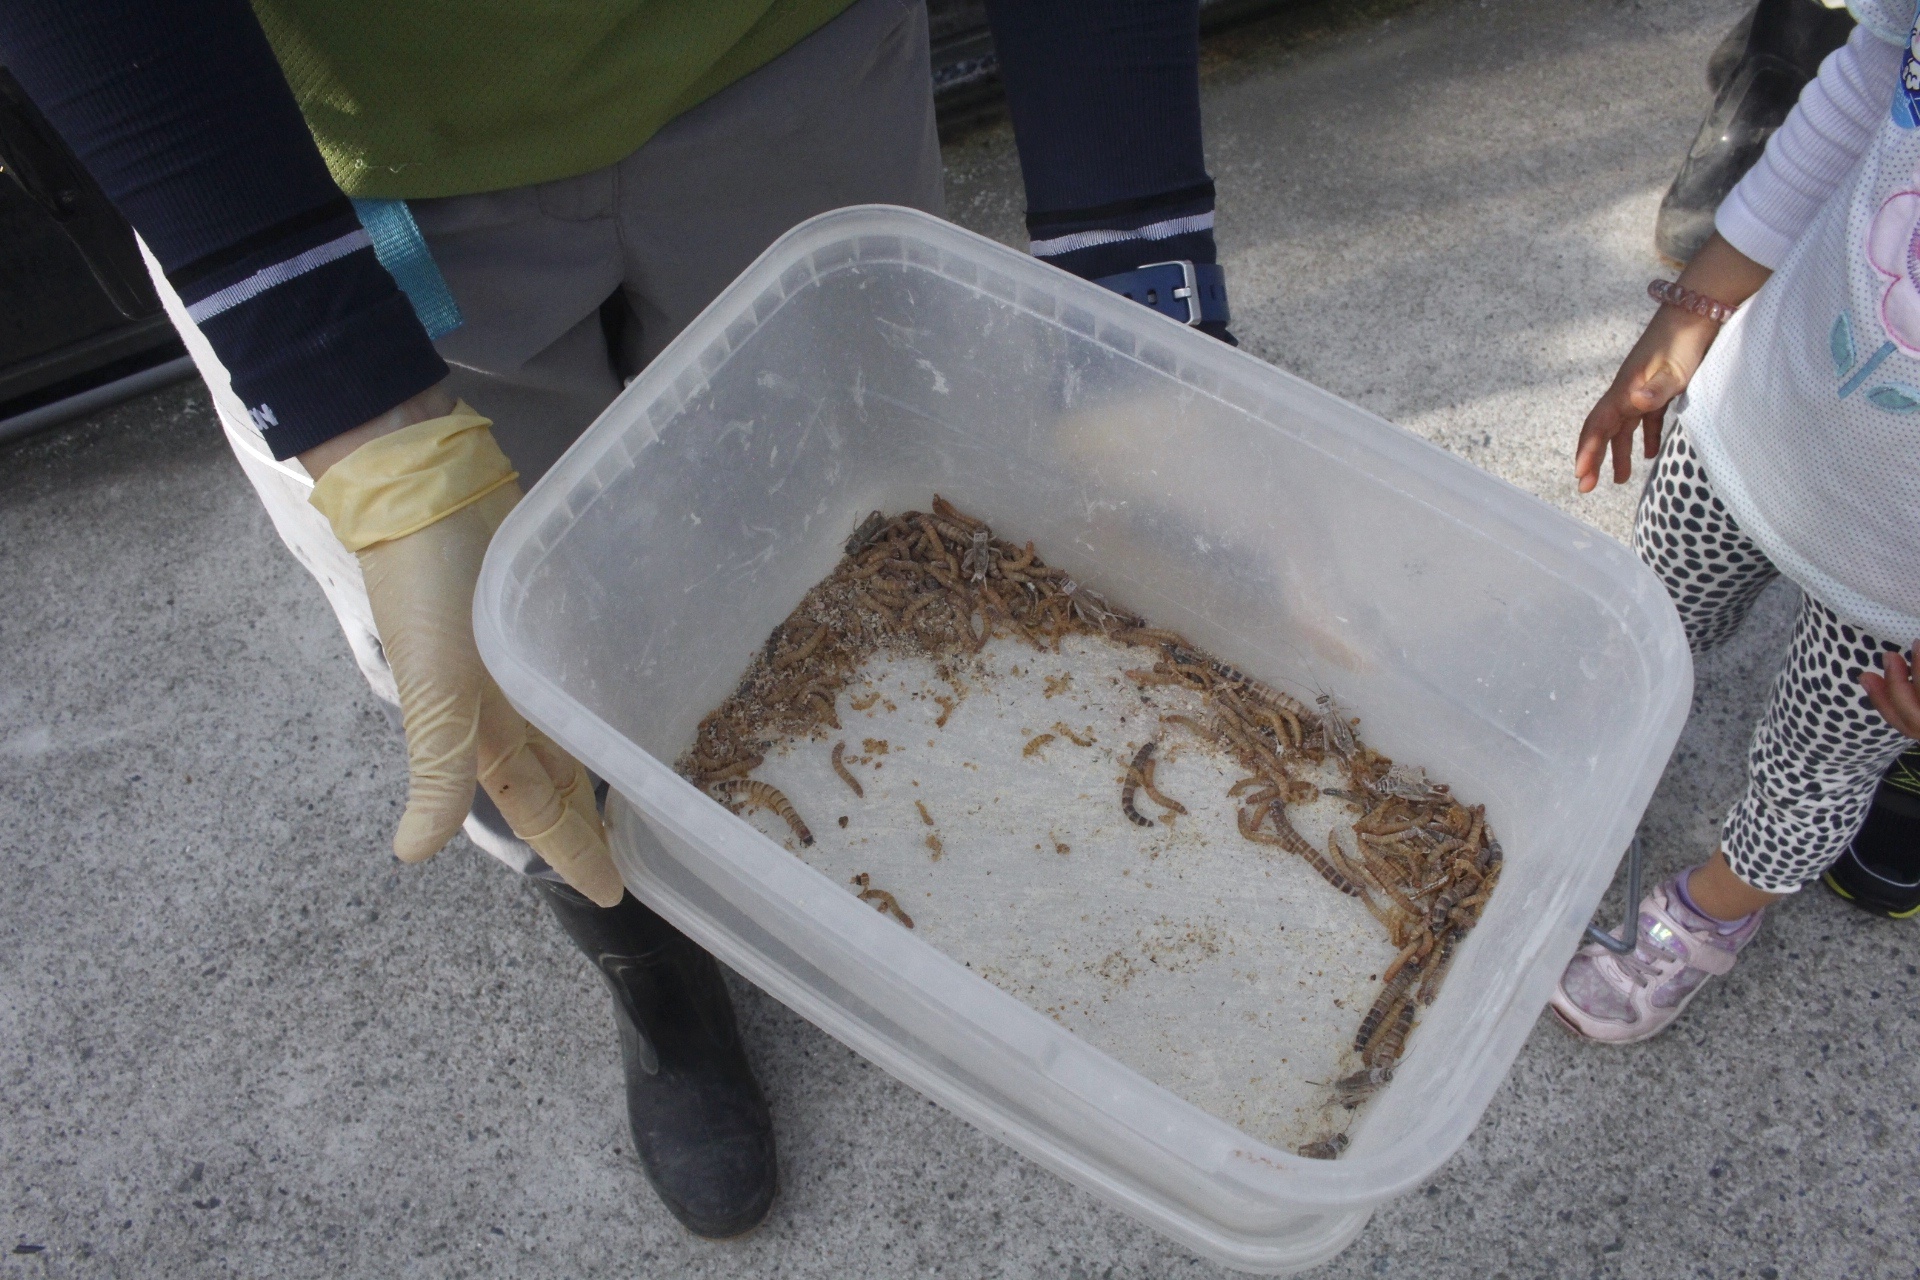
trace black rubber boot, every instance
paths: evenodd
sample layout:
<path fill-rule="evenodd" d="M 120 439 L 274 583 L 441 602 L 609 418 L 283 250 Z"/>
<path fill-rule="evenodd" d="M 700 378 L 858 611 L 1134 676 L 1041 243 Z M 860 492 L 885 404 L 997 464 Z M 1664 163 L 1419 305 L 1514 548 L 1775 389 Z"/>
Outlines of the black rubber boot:
<path fill-rule="evenodd" d="M 599 968 L 612 990 L 624 1065 L 631 1132 L 641 1165 L 661 1201 L 689 1231 L 714 1240 L 739 1235 L 759 1225 L 769 1210 L 778 1182 L 770 1112 L 745 1055 L 721 968 L 706 952 L 629 894 L 614 908 L 602 909 L 563 884 L 533 881 L 567 934 Z"/>
<path fill-rule="evenodd" d="M 1782 125 L 1805 84 L 1817 74 L 1821 60 L 1848 40 L 1854 21 L 1845 9 L 1829 9 L 1814 0 L 1760 0 L 1744 24 L 1747 29 L 1740 55 L 1729 63 L 1726 40 L 1709 64 L 1709 80 L 1718 79 L 1716 100 L 1659 209 L 1655 233 L 1657 251 L 1676 266 L 1687 262 L 1712 235 L 1714 210 L 1762 154 L 1768 138 Z"/>
<path fill-rule="evenodd" d="M 1894 919 L 1908 919 L 1920 914 L 1920 747 L 1904 752 L 1881 781 L 1865 823 L 1841 858 L 1822 875 L 1822 883 L 1840 897 L 1871 914 Z"/>

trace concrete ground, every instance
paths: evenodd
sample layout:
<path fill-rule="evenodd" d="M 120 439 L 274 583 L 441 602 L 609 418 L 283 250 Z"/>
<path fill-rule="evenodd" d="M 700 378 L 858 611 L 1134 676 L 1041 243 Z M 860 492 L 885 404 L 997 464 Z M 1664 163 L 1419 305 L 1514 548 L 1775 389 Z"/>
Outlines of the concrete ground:
<path fill-rule="evenodd" d="M 779 1119 L 785 1191 L 766 1227 L 733 1245 L 691 1241 L 651 1199 L 628 1149 L 607 999 L 525 889 L 468 848 L 404 870 L 384 852 L 404 783 L 403 758 L 313 587 L 277 543 L 195 389 L 179 387 L 0 453 L 0 934 L 0 1276 L 940 1276 L 1136 1280 L 1224 1275 L 927 1103 L 755 990 L 740 988 L 742 1019 Z M 1404 424 L 1617 536 L 1628 527 L 1628 493 L 1576 498 L 1566 473 L 1574 427 L 1644 319 L 1655 205 L 1706 106 L 1703 61 L 1741 0 L 1392 0 L 1326 5 L 1215 41 L 1207 54 L 1208 139 L 1239 334 L 1248 349 Z M 1582 1048 L 1543 1021 L 1471 1141 L 1424 1190 L 1387 1206 L 1325 1276 L 1908 1276 L 1920 1251 L 1913 1194 L 1917 1129 L 1916 926 L 1871 921 L 1815 890 L 1781 908 L 1741 966 L 1659 1041 L 1629 1051 Z M 1743 635 L 1699 664 L 1695 714 L 1645 822 L 1656 871 L 1703 854 L 1741 780 L 1743 743 L 1781 653 L 1796 597 L 1783 587 L 1766 598 Z M 1021 201 L 1009 133 L 979 132 L 949 147 L 953 216 L 1017 244 Z"/>

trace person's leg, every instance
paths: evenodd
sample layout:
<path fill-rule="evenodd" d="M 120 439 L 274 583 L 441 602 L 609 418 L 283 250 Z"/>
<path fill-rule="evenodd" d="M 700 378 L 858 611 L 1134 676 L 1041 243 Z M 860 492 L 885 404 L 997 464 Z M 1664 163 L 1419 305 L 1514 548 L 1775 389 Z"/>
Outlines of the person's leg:
<path fill-rule="evenodd" d="M 916 0 L 858 0 L 846 13 L 793 49 L 675 121 L 615 170 L 519 193 L 417 203 L 415 215 L 469 323 L 440 342 L 460 393 L 496 420 L 496 436 L 525 479 L 532 482 L 621 389 L 621 374 L 636 372 L 780 233 L 814 213 L 858 202 L 887 201 L 938 210 L 942 204 L 940 159 L 932 114 L 924 7 Z M 735 1234 L 761 1221 L 770 1205 L 778 1178 L 771 1119 L 740 1043 L 719 965 L 632 897 L 602 912 L 562 885 L 536 883 L 555 916 L 610 984 L 625 1069 L 630 1124 L 643 1169 L 667 1206 L 688 1227 L 708 1237 Z M 616 284 L 601 273 L 600 245 L 615 196 L 626 311 L 603 306 Z M 527 315 L 513 311 L 517 297 L 536 288 L 549 300 Z M 529 324 L 547 343 L 530 353 Z"/>
<path fill-rule="evenodd" d="M 932 103 L 926 11 L 922 0 L 857 0 L 849 9 L 776 60 L 675 119 L 618 167 L 617 216 L 626 267 L 626 292 L 639 328 L 634 353 L 641 362 L 651 359 L 774 240 L 798 223 L 821 212 L 862 202 L 904 205 L 938 214 L 944 211 L 942 167 Z"/>
<path fill-rule="evenodd" d="M 1721 836 L 1727 867 L 1740 882 L 1763 894 L 1788 895 L 1814 880 L 1844 852 L 1861 825 L 1884 771 L 1911 744 L 1874 708 L 1858 678 L 1862 671 L 1879 671 L 1881 654 L 1903 652 L 1901 644 L 1876 638 L 1837 617 L 1824 603 L 1809 596 L 1803 601 L 1785 669 L 1775 678 L 1764 714 L 1748 749 L 1748 787 L 1727 816 Z"/>
<path fill-rule="evenodd" d="M 613 990 L 636 1152 L 651 1183 L 671 1212 L 689 1229 L 712 1238 L 738 1234 L 764 1218 L 777 1184 L 770 1116 L 744 1053 L 719 965 L 631 895 L 604 911 L 564 884 L 509 827 L 484 791 L 476 788 L 474 810 L 464 827 L 472 842 L 530 879 L 569 936 L 589 957 Z M 313 486 L 297 463 L 275 462 L 230 386 L 225 373 L 156 267 L 154 280 L 210 387 L 231 447 L 286 545 L 326 594 L 366 679 L 400 729 L 397 691 L 374 625 L 359 566 L 308 499 Z M 594 307 L 590 327 L 578 323 L 515 369 L 456 372 L 458 392 L 492 413 L 525 453 L 514 461 L 523 470 L 545 467 L 617 391 Z"/>
<path fill-rule="evenodd" d="M 523 488 L 530 488 L 621 390 L 599 313 L 620 283 L 621 260 L 613 213 L 614 170 L 606 170 L 509 191 L 410 202 L 409 206 L 461 312 L 463 324 L 435 342 L 451 369 L 448 388 L 493 420 L 495 437 L 519 473 Z"/>
<path fill-rule="evenodd" d="M 1711 650 L 1737 631 L 1762 591 L 1779 575 L 1777 569 L 1738 527 L 1708 485 L 1705 470 L 1688 439 L 1683 420 L 1676 418 L 1669 426 L 1638 506 L 1631 543 L 1637 555 L 1663 582 L 1678 611 L 1691 650 L 1696 656 Z"/>
<path fill-rule="evenodd" d="M 1692 880 L 1717 908 L 1737 907 L 1758 891 L 1729 874 L 1719 854 L 1703 868 L 1690 869 L 1655 887 L 1639 905 L 1639 942 L 1633 953 L 1619 957 L 1596 943 L 1584 944 L 1565 970 L 1549 1006 L 1565 1027 L 1586 1038 L 1621 1043 L 1648 1039 L 1676 1018 L 1707 978 L 1730 968 L 1739 949 L 1757 932 L 1767 896 L 1721 921 L 1689 894 Z M 1721 643 L 1738 629 L 1761 592 L 1779 573 L 1740 529 L 1715 495 L 1678 419 L 1669 428 L 1637 511 L 1633 539 L 1634 549 L 1665 585 L 1678 610 L 1692 651 L 1702 653 Z"/>

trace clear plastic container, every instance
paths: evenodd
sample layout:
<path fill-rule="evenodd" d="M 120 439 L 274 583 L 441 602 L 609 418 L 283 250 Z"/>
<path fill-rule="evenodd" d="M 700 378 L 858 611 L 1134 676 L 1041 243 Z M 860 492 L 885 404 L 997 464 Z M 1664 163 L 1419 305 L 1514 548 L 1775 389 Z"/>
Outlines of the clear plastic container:
<path fill-rule="evenodd" d="M 633 890 L 742 974 L 904 1081 L 1074 1182 L 1222 1264 L 1271 1274 L 1313 1266 L 1348 1244 L 1377 1205 L 1428 1178 L 1465 1140 L 1518 1052 L 1627 845 L 1685 720 L 1692 670 L 1677 616 L 1659 582 L 1621 545 L 1465 462 L 1256 359 L 988 240 L 912 211 L 863 206 L 816 217 L 780 239 L 663 352 L 531 492 L 494 539 L 475 600 L 475 627 L 487 665 L 517 707 L 613 785 L 609 811 L 617 862 Z M 1363 1111 L 1344 1157 L 1316 1162 L 1263 1144 L 1158 1087 L 898 926 L 698 792 L 668 767 L 774 627 L 836 562 L 847 534 L 866 511 L 923 507 L 936 490 L 1103 592 L 1263 679 L 1298 692 L 1336 690 L 1380 750 L 1419 763 L 1485 803 L 1508 859 L 1500 886 L 1421 1025 L 1394 1084 Z"/>

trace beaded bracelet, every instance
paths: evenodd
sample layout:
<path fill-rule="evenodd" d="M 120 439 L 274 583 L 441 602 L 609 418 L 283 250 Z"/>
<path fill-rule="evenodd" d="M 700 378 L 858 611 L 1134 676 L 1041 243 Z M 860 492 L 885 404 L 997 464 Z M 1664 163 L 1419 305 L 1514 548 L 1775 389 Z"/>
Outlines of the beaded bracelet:
<path fill-rule="evenodd" d="M 1650 298 L 1660 304 L 1673 306 L 1723 325 L 1735 315 L 1736 309 L 1697 292 L 1683 287 L 1676 282 L 1663 279 L 1654 279 L 1647 285 L 1647 293 Z"/>

